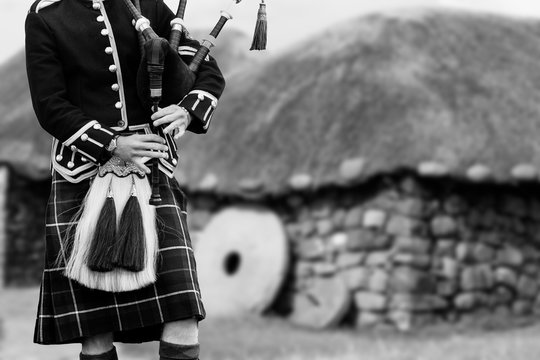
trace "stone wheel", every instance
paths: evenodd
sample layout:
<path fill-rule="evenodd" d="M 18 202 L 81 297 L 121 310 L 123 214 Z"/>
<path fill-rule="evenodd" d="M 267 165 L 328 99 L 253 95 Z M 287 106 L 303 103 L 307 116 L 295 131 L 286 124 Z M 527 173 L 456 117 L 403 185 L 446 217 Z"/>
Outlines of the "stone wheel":
<path fill-rule="evenodd" d="M 245 313 L 261 313 L 271 305 L 277 294 L 285 277 L 289 261 L 286 235 L 280 219 L 274 212 L 261 207 L 246 207 L 228 207 L 215 215 L 200 234 L 195 252 L 198 272 L 204 304 L 209 315 L 233 317 Z"/>
<path fill-rule="evenodd" d="M 351 294 L 341 279 L 337 277 L 319 278 L 315 279 L 308 285 L 294 295 L 293 302 L 293 311 L 290 317 L 290 321 L 295 324 L 304 327 L 316 329 L 323 329 L 336 326 L 344 317 L 347 312 L 350 308 L 352 300 Z"/>

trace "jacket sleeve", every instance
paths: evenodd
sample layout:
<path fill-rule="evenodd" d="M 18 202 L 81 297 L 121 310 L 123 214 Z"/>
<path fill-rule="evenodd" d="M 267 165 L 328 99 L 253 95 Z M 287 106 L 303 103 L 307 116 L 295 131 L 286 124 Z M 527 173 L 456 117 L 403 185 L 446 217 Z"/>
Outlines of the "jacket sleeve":
<path fill-rule="evenodd" d="M 215 59 L 211 56 L 207 56 L 205 60 L 201 63 L 193 88 L 178 104 L 188 110 L 192 116 L 192 120 L 187 130 L 196 133 L 207 133 L 212 117 L 216 109 L 220 97 L 225 87 L 225 80 Z M 178 48 L 179 54 L 186 64 L 190 64 L 201 45 L 197 40 L 191 39 L 189 35 L 184 32 Z M 170 22 L 175 16 L 164 3 L 161 9 L 158 26 L 162 35 L 167 37 L 170 32 Z"/>
<path fill-rule="evenodd" d="M 79 152 L 85 157 L 94 163 L 101 164 L 109 160 L 111 155 L 105 148 L 116 134 L 114 130 L 104 126 L 97 121 L 84 114 L 82 110 L 69 101 L 62 64 L 54 34 L 41 15 L 31 10 L 28 14 L 25 22 L 26 42 L 26 59 L 27 73 L 33 107 L 40 125 L 55 138 L 75 152 Z"/>

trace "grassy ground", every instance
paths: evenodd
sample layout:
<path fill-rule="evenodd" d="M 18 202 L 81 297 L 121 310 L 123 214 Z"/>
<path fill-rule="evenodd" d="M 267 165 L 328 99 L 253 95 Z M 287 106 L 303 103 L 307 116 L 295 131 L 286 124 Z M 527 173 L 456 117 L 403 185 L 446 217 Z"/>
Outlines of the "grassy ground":
<path fill-rule="evenodd" d="M 309 331 L 292 326 L 284 320 L 273 318 L 252 318 L 230 320 L 208 319 L 201 323 L 202 360 L 328 360 L 332 359 L 349 360 L 535 360 L 540 357 L 540 325 L 497 331 L 481 330 L 478 326 L 429 328 L 413 334 L 402 334 L 387 330 L 376 332 L 345 330 L 321 332 Z M 37 296 L 37 288 L 3 291 L 0 295 L 0 312 L 2 319 L 2 327 L 0 349 L 0 360 L 61 360 L 78 359 L 79 345 L 43 346 L 32 344 L 33 321 Z M 157 360 L 157 342 L 137 345 L 118 345 L 121 360 Z"/>

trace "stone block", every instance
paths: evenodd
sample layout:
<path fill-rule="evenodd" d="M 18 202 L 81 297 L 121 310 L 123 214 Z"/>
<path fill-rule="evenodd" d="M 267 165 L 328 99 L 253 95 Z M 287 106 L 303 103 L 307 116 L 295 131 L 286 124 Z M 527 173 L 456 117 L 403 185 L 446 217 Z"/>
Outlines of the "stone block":
<path fill-rule="evenodd" d="M 366 259 L 365 264 L 370 267 L 386 267 L 390 265 L 391 254 L 389 252 L 385 251 L 375 251 L 377 252 L 372 252 L 368 254 Z"/>
<path fill-rule="evenodd" d="M 468 264 L 475 263 L 475 245 L 474 243 L 466 242 L 460 242 L 456 247 L 456 258 L 460 261 L 466 264 Z"/>
<path fill-rule="evenodd" d="M 367 268 L 363 267 L 354 267 L 356 268 L 351 268 L 340 272 L 340 276 L 341 276 L 348 289 L 353 291 L 356 290 L 363 289 L 367 288 L 370 273 Z"/>
<path fill-rule="evenodd" d="M 448 302 L 443 298 L 439 296 L 433 295 L 419 295 L 403 293 L 397 293 L 392 295 L 389 305 L 389 309 L 400 310 L 406 310 L 414 312 L 427 312 L 440 310 L 444 309 L 448 307 Z"/>
<path fill-rule="evenodd" d="M 477 293 L 463 293 L 458 295 L 458 296 L 454 298 L 454 306 L 458 309 L 462 311 L 469 311 L 473 309 L 481 303 L 480 295 Z"/>
<path fill-rule="evenodd" d="M 313 268 L 313 263 L 304 261 L 299 261 L 296 263 L 295 272 L 295 278 L 303 278 L 311 276 L 314 273 Z"/>
<path fill-rule="evenodd" d="M 337 267 L 336 265 L 332 263 L 322 262 L 315 262 L 312 267 L 314 274 L 318 276 L 330 276 L 334 275 L 337 271 Z"/>
<path fill-rule="evenodd" d="M 514 292 L 507 287 L 505 286 L 496 286 L 493 292 L 493 299 L 494 305 L 505 305 L 509 304 L 513 301 L 514 297 Z"/>
<path fill-rule="evenodd" d="M 401 265 L 409 266 L 417 268 L 424 269 L 429 268 L 431 264 L 431 257 L 426 254 L 402 253 L 396 253 L 393 258 L 394 263 Z"/>
<path fill-rule="evenodd" d="M 324 199 L 319 199 L 314 202 L 311 209 L 311 216 L 316 219 L 325 219 L 331 216 L 333 206 L 332 202 Z"/>
<path fill-rule="evenodd" d="M 380 293 L 384 293 L 387 289 L 388 285 L 389 277 L 387 270 L 380 268 L 375 268 L 372 272 L 369 278 L 368 285 L 368 289 L 373 292 Z"/>
<path fill-rule="evenodd" d="M 516 271 L 513 269 L 505 267 L 500 267 L 496 269 L 495 274 L 495 281 L 497 284 L 504 285 L 512 289 L 516 289 L 517 285 L 518 277 Z"/>
<path fill-rule="evenodd" d="M 212 212 L 207 210 L 193 210 L 188 217 L 189 223 L 189 228 L 195 230 L 203 230 L 210 221 L 212 217 Z"/>
<path fill-rule="evenodd" d="M 344 226 L 346 215 L 347 217 L 347 211 L 341 208 L 337 209 L 336 209 L 331 217 L 333 222 L 336 229 L 340 229 Z"/>
<path fill-rule="evenodd" d="M 535 299 L 539 292 L 539 284 L 537 279 L 526 275 L 523 275 L 519 277 L 517 285 L 517 293 L 520 298 L 531 299 Z"/>
<path fill-rule="evenodd" d="M 497 247 L 501 245 L 503 242 L 502 236 L 501 232 L 495 231 L 483 231 L 479 233 L 477 237 L 478 241 L 493 246 Z"/>
<path fill-rule="evenodd" d="M 540 220 L 540 199 L 534 198 L 536 199 L 532 199 L 529 203 L 530 207 L 528 208 L 530 209 L 529 214 L 532 219 L 536 220 Z"/>
<path fill-rule="evenodd" d="M 343 226 L 348 229 L 349 228 L 354 228 L 361 227 L 362 225 L 363 219 L 363 215 L 364 211 L 362 205 L 359 205 L 352 207 L 347 213 L 345 217 Z"/>
<path fill-rule="evenodd" d="M 460 265 L 459 264 L 455 259 L 448 257 L 443 257 L 442 259 L 441 257 L 440 267 L 437 272 L 437 276 L 438 275 L 445 279 L 456 279 L 459 272 Z"/>
<path fill-rule="evenodd" d="M 528 213 L 527 205 L 523 198 L 515 195 L 506 195 L 502 198 L 501 205 L 501 211 L 508 214 L 520 217 L 527 217 Z"/>
<path fill-rule="evenodd" d="M 446 212 L 451 215 L 456 215 L 463 214 L 467 209 L 467 203 L 463 197 L 456 195 L 450 195 L 444 202 L 443 207 Z"/>
<path fill-rule="evenodd" d="M 387 314 L 388 319 L 395 325 L 398 330 L 403 331 L 410 331 L 413 325 L 413 315 L 411 311 L 401 310 L 392 310 Z"/>
<path fill-rule="evenodd" d="M 348 239 L 348 237 L 346 233 L 340 232 L 338 232 L 329 237 L 328 246 L 333 252 L 339 252 L 337 253 L 343 252 L 347 249 Z"/>
<path fill-rule="evenodd" d="M 478 265 L 464 268 L 461 273 L 460 288 L 466 291 L 487 290 L 494 286 L 494 278 L 491 266 L 487 265 Z"/>
<path fill-rule="evenodd" d="M 387 305 L 387 301 L 385 296 L 377 293 L 359 291 L 354 294 L 354 301 L 357 308 L 363 311 L 367 310 L 370 311 L 382 311 L 386 309 Z"/>
<path fill-rule="evenodd" d="M 458 225 L 455 219 L 452 217 L 444 215 L 440 215 L 433 218 L 431 222 L 431 233 L 436 237 L 452 237 L 457 235 L 458 229 Z"/>
<path fill-rule="evenodd" d="M 357 316 L 355 325 L 359 328 L 363 328 L 372 327 L 380 324 L 384 322 L 386 320 L 385 319 L 384 315 L 378 312 L 366 311 L 360 311 Z"/>
<path fill-rule="evenodd" d="M 381 210 L 374 209 L 370 209 L 365 211 L 363 219 L 363 226 L 366 228 L 376 229 L 383 228 L 385 224 L 387 216 L 386 212 Z"/>
<path fill-rule="evenodd" d="M 355 252 L 353 253 L 349 252 L 345 252 L 338 255 L 336 262 L 338 268 L 343 269 L 344 269 L 357 266 L 362 264 L 364 261 L 366 257 L 366 253 L 364 252 Z"/>
<path fill-rule="evenodd" d="M 475 261 L 479 263 L 488 263 L 492 262 L 495 258 L 496 254 L 496 250 L 492 247 L 484 243 L 481 243 L 481 242 L 474 245 L 473 252 L 473 256 Z"/>
<path fill-rule="evenodd" d="M 419 237 L 403 236 L 397 236 L 394 241 L 393 250 L 396 253 L 404 253 L 425 254 L 429 251 L 431 244 L 429 240 L 424 238 Z"/>
<path fill-rule="evenodd" d="M 324 237 L 332 233 L 334 227 L 333 223 L 331 219 L 322 219 L 317 221 L 316 226 L 317 231 L 318 235 Z"/>
<path fill-rule="evenodd" d="M 307 237 L 311 236 L 315 233 L 316 227 L 314 221 L 310 220 L 305 220 L 301 222 L 300 222 L 298 226 L 298 232 L 299 230 L 301 236 L 303 237 Z"/>
<path fill-rule="evenodd" d="M 426 205 L 424 201 L 418 198 L 407 198 L 399 201 L 395 202 L 394 207 L 395 211 L 401 214 L 411 217 L 415 218 L 419 218 L 425 216 L 426 212 Z"/>
<path fill-rule="evenodd" d="M 324 258 L 326 252 L 326 248 L 324 243 L 322 239 L 318 238 L 312 238 L 299 243 L 297 249 L 298 255 L 300 259 L 309 260 L 316 260 Z"/>
<path fill-rule="evenodd" d="M 535 263 L 529 263 L 524 266 L 523 271 L 526 274 L 530 276 L 538 278 L 539 276 L 540 271 L 540 267 L 539 264 Z"/>
<path fill-rule="evenodd" d="M 526 234 L 527 230 L 527 226 L 525 221 L 523 219 L 519 218 L 514 218 L 512 221 L 512 231 L 513 231 L 517 234 L 523 235 Z"/>
<path fill-rule="evenodd" d="M 437 294 L 444 297 L 450 297 L 456 294 L 458 286 L 457 281 L 444 279 L 442 280 L 437 281 Z"/>
<path fill-rule="evenodd" d="M 395 268 L 390 276 L 389 285 L 389 289 L 394 292 L 401 293 L 433 294 L 436 290 L 436 282 L 434 278 L 431 274 L 409 267 L 400 266 Z"/>
<path fill-rule="evenodd" d="M 394 214 L 390 218 L 387 224 L 386 230 L 389 234 L 397 236 L 423 235 L 425 232 L 425 224 L 422 220 L 416 219 L 401 215 Z"/>
<path fill-rule="evenodd" d="M 419 197 L 423 197 L 426 193 L 425 187 L 420 182 L 417 177 L 413 176 L 406 176 L 400 181 L 399 188 L 406 194 L 412 196 Z"/>
<path fill-rule="evenodd" d="M 527 300 L 516 300 L 512 305 L 512 313 L 519 316 L 529 315 L 532 314 L 534 309 L 534 305 L 533 301 Z"/>
<path fill-rule="evenodd" d="M 453 239 L 438 239 L 436 243 L 434 253 L 436 256 L 445 257 L 453 257 L 455 253 L 456 245 L 457 245 L 455 240 Z"/>
<path fill-rule="evenodd" d="M 375 231 L 364 229 L 354 229 L 348 231 L 347 234 L 348 241 L 347 245 L 347 249 L 354 251 L 365 251 L 383 249 L 387 248 L 390 245 L 391 239 L 387 234 L 375 232 Z"/>
<path fill-rule="evenodd" d="M 286 204 L 290 207 L 294 209 L 297 209 L 301 207 L 304 203 L 304 199 L 302 196 L 295 194 L 294 194 L 287 196 L 285 199 Z"/>
<path fill-rule="evenodd" d="M 522 252 L 518 249 L 512 246 L 507 245 L 501 249 L 497 253 L 497 264 L 504 266 L 519 268 L 523 265 L 524 261 L 524 256 Z"/>

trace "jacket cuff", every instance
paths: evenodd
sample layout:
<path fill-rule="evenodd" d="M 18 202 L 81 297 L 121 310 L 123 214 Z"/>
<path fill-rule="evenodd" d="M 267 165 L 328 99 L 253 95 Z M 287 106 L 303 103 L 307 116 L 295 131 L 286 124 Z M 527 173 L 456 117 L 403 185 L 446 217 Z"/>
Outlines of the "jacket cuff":
<path fill-rule="evenodd" d="M 73 153 L 79 153 L 84 157 L 89 160 L 100 165 L 108 161 L 112 156 L 106 148 L 117 133 L 112 129 L 102 126 L 97 120 L 92 120 L 79 129 L 79 130 L 64 142 L 64 146 L 70 148 Z"/>
<path fill-rule="evenodd" d="M 192 121 L 186 129 L 195 133 L 206 133 L 208 129 L 213 114 L 217 106 L 218 102 L 216 97 L 208 92 L 201 90 L 193 90 L 182 99 L 178 105 L 183 107 L 191 113 L 192 117 Z"/>

